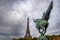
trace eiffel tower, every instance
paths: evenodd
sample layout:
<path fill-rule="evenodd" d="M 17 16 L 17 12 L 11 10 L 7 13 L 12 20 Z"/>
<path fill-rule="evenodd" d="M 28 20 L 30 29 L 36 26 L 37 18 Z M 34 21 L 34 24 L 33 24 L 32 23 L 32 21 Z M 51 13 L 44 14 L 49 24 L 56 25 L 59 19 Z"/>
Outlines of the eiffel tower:
<path fill-rule="evenodd" d="M 32 38 L 31 34 L 30 36 L 29 24 L 29 18 L 27 18 L 27 27 L 26 31 L 25 38 Z"/>

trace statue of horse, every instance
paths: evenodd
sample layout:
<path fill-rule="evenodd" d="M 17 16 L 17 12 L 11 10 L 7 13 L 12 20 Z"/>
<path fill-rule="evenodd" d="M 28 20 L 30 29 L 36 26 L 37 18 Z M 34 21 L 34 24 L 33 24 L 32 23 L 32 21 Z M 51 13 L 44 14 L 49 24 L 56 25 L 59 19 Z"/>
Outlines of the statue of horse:
<path fill-rule="evenodd" d="M 50 17 L 50 13 L 53 7 L 53 2 L 52 0 L 48 8 L 48 9 L 45 13 L 44 12 L 42 18 L 40 19 L 34 19 L 33 21 L 35 22 L 36 26 L 36 27 L 38 30 L 40 34 L 44 35 L 46 32 L 47 26 L 48 28 L 49 22 L 48 21 Z"/>

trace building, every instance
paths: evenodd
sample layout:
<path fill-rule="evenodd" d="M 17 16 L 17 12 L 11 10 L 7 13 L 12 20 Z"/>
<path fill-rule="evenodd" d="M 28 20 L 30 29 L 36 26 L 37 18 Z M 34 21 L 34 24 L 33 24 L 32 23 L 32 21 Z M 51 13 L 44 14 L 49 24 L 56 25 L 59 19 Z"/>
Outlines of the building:
<path fill-rule="evenodd" d="M 25 40 L 29 40 L 30 39 L 31 40 L 32 38 L 31 33 L 30 35 L 29 23 L 29 18 L 27 18 L 27 26 L 26 33 L 24 37 L 25 38 L 27 39 Z"/>

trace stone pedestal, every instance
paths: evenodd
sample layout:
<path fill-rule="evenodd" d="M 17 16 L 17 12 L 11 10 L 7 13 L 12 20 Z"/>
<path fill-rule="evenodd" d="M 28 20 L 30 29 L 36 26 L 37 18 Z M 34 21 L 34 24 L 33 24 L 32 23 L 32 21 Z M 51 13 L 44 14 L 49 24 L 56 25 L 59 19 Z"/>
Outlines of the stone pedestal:
<path fill-rule="evenodd" d="M 40 38 L 37 40 L 48 40 L 48 38 L 46 36 L 42 35 L 38 37 Z"/>

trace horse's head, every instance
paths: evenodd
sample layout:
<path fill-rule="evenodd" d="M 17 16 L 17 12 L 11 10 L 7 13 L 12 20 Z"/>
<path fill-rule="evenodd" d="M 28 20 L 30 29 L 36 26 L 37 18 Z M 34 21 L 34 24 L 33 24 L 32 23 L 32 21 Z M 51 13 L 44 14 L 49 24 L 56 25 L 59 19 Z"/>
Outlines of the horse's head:
<path fill-rule="evenodd" d="M 36 24 L 37 21 L 38 23 L 40 19 L 33 19 L 33 20 Z"/>

